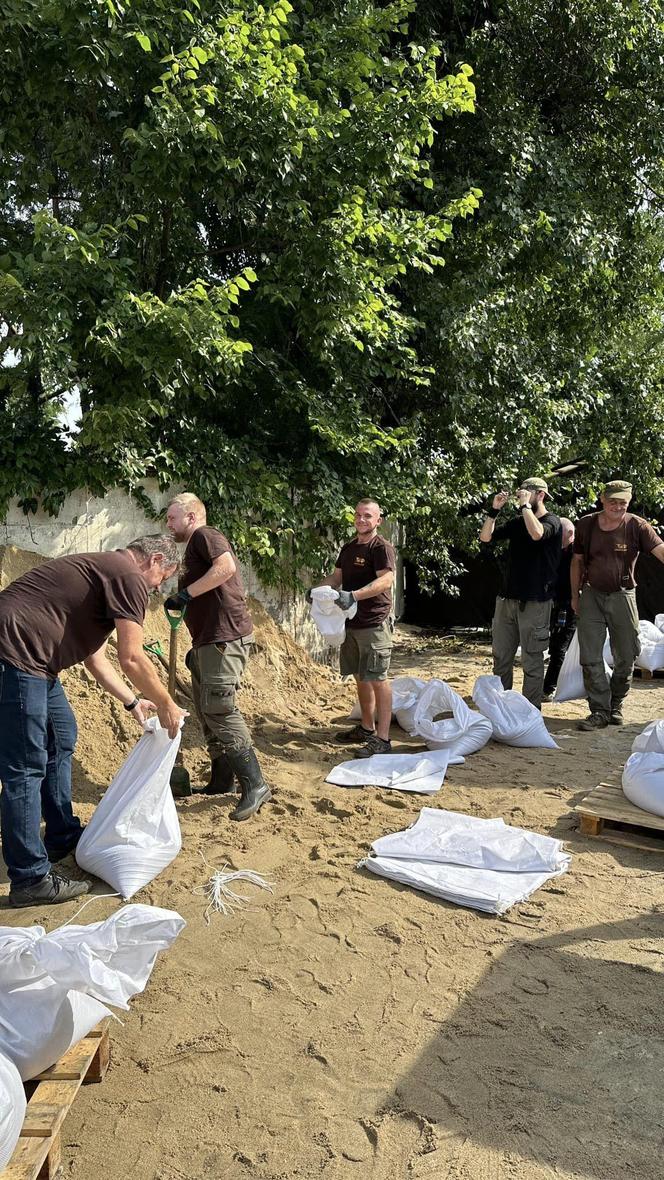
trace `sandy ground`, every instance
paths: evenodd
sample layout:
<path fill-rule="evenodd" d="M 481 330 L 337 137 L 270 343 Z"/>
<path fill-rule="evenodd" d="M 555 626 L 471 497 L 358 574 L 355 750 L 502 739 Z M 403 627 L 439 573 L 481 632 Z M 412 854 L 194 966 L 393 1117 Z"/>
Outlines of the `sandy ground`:
<path fill-rule="evenodd" d="M 571 726 L 585 711 L 581 703 L 544 707 L 561 751 L 515 750 L 492 743 L 449 772 L 440 795 L 427 799 L 378 789 L 351 791 L 324 784 L 326 771 L 346 756 L 330 738 L 347 714 L 353 695 L 328 669 L 316 667 L 261 614 L 257 631 L 260 647 L 243 700 L 275 799 L 252 822 L 230 823 L 227 802 L 200 797 L 178 803 L 185 847 L 176 862 L 133 900 L 177 909 L 189 923 L 171 951 L 161 956 L 146 991 L 112 1030 L 113 1063 L 103 1085 L 83 1088 L 64 1126 L 64 1175 L 79 1180 L 219 1180 L 371 1177 L 380 1180 L 548 1180 L 552 1177 L 655 1180 L 661 1176 L 663 1045 L 661 1026 L 664 854 L 641 852 L 580 837 L 572 805 L 600 781 L 617 777 L 636 734 L 648 720 L 664 716 L 664 681 L 636 683 L 628 700 L 626 727 L 582 735 Z M 425 803 L 504 820 L 563 838 L 573 855 L 571 870 L 502 918 L 465 910 L 375 877 L 355 867 L 374 837 L 409 825 Z M 76 807 L 86 818 L 135 737 L 125 717 L 77 670 L 65 678 L 81 727 L 76 770 Z M 442 677 L 467 696 L 477 675 L 490 669 L 489 649 L 434 639 L 400 628 L 392 671 Z M 204 900 L 193 892 L 224 862 L 257 870 L 275 882 L 274 895 L 258 892 L 238 915 L 203 921 Z M 77 912 L 74 904 L 53 909 L 1 912 L 10 925 L 39 922 L 52 929 Z M 200 784 L 206 762 L 192 722 L 184 758 Z M 118 900 L 101 896 L 81 920 L 98 920 L 113 912 Z M 395 727 L 396 749 L 418 748 Z M 149 626 L 165 639 L 158 614 Z"/>

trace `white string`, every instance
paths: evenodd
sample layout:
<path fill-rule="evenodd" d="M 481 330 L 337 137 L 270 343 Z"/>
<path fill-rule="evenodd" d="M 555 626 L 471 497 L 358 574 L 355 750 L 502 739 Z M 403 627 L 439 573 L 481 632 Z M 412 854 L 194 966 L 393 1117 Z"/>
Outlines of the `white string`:
<path fill-rule="evenodd" d="M 230 916 L 251 900 L 248 896 L 236 892 L 228 886 L 231 881 L 245 881 L 259 888 L 274 893 L 274 886 L 254 870 L 232 870 L 227 861 L 220 870 L 214 871 L 210 879 L 204 886 L 196 887 L 192 893 L 205 897 L 208 903 L 204 912 L 205 923 L 209 926 L 211 913 L 220 912 L 226 916 Z M 208 864 L 204 856 L 200 853 L 204 863 Z"/>
<path fill-rule="evenodd" d="M 58 929 L 71 924 L 89 904 L 102 898 L 111 897 L 121 897 L 122 895 L 117 892 L 112 892 L 114 893 L 95 894 L 88 898 L 81 906 L 72 917 L 58 927 Z"/>

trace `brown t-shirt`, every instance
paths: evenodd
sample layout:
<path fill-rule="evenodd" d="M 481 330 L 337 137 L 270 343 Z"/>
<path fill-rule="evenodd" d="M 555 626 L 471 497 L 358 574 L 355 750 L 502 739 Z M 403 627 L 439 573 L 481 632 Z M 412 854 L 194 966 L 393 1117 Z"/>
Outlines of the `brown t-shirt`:
<path fill-rule="evenodd" d="M 394 571 L 396 567 L 394 547 L 381 536 L 377 535 L 367 543 L 361 543 L 356 539 L 343 546 L 336 561 L 336 567 L 342 572 L 342 589 L 353 591 L 363 588 L 381 574 L 389 570 Z M 350 629 L 365 629 L 379 626 L 389 615 L 392 604 L 392 590 L 388 589 L 372 597 L 358 602 L 356 615 L 351 619 L 347 619 L 346 626 Z"/>
<path fill-rule="evenodd" d="M 607 531 L 601 529 L 598 522 L 599 513 L 594 513 L 580 518 L 575 527 L 574 553 L 583 555 L 585 563 L 585 580 L 593 588 L 604 593 L 613 593 L 623 589 L 635 588 L 634 568 L 640 552 L 650 552 L 663 542 L 647 520 L 628 513 L 617 528 Z"/>
<path fill-rule="evenodd" d="M 223 643 L 252 634 L 253 624 L 247 608 L 244 588 L 238 569 L 231 578 L 215 589 L 191 599 L 186 608 L 185 621 L 192 638 L 192 646 L 197 647 L 214 643 Z M 179 580 L 180 588 L 189 586 L 207 573 L 216 558 L 229 552 L 237 564 L 237 559 L 227 539 L 219 530 L 203 525 L 193 533 L 185 550 L 182 573 Z"/>
<path fill-rule="evenodd" d="M 114 629 L 114 619 L 127 619 L 143 625 L 148 602 L 148 588 L 130 553 L 126 549 L 101 553 L 80 554 L 57 558 L 40 565 L 14 581 L 0 595 L 0 658 L 25 672 L 46 679 L 56 678 L 60 671 L 82 661 L 99 649 Z"/>

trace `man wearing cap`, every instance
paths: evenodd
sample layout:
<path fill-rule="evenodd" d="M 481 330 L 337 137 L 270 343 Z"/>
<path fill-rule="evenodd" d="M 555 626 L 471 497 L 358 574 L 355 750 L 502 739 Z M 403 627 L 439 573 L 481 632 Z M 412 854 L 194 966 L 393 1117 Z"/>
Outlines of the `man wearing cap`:
<path fill-rule="evenodd" d="M 627 511 L 632 495 L 632 485 L 622 480 L 608 482 L 601 496 L 602 510 L 585 516 L 577 522 L 571 573 L 572 605 L 578 616 L 578 632 L 585 687 L 590 709 L 590 716 L 578 724 L 583 731 L 623 724 L 622 704 L 630 689 L 635 659 L 639 651 L 639 623 L 636 602 L 634 569 L 640 552 L 650 553 L 664 563 L 664 543 L 647 521 Z M 608 678 L 604 667 L 603 650 L 608 629 L 614 662 L 613 674 Z"/>
<path fill-rule="evenodd" d="M 509 543 L 504 595 L 497 597 L 492 627 L 493 669 L 507 691 L 512 688 L 514 658 L 520 644 L 523 673 L 523 695 L 536 707 L 540 708 L 543 694 L 544 653 L 548 645 L 551 605 L 555 592 L 562 547 L 562 531 L 560 519 L 545 509 L 544 500 L 549 494 L 546 482 L 540 477 L 531 477 L 523 481 L 516 493 L 519 514 L 496 528 L 495 520 L 509 499 L 509 492 L 501 491 L 495 495 L 480 533 L 480 542 L 487 544 L 505 540 Z"/>

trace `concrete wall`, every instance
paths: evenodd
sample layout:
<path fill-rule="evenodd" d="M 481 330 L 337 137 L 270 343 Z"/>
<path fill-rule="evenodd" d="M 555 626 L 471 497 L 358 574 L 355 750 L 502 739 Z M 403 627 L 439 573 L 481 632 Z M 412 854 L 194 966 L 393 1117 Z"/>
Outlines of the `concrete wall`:
<path fill-rule="evenodd" d="M 92 552 L 122 547 L 138 536 L 161 531 L 164 523 L 146 516 L 140 504 L 121 489 L 115 488 L 101 498 L 92 496 L 84 489 L 79 489 L 67 497 L 57 518 L 40 511 L 27 517 L 15 501 L 11 504 L 6 517 L 0 528 L 0 544 L 11 545 L 49 557 L 55 557 L 77 552 Z M 242 571 L 248 593 L 260 600 L 276 620 L 316 659 L 336 661 L 337 655 L 324 648 L 317 630 L 310 619 L 307 605 L 302 595 L 281 594 L 263 587 L 250 567 L 243 564 Z M 156 481 L 145 480 L 144 488 L 155 510 L 163 513 L 172 492 L 160 492 Z M 399 561 L 396 600 L 397 618 L 403 611 L 403 569 Z M 387 536 L 393 530 L 385 529 Z"/>

